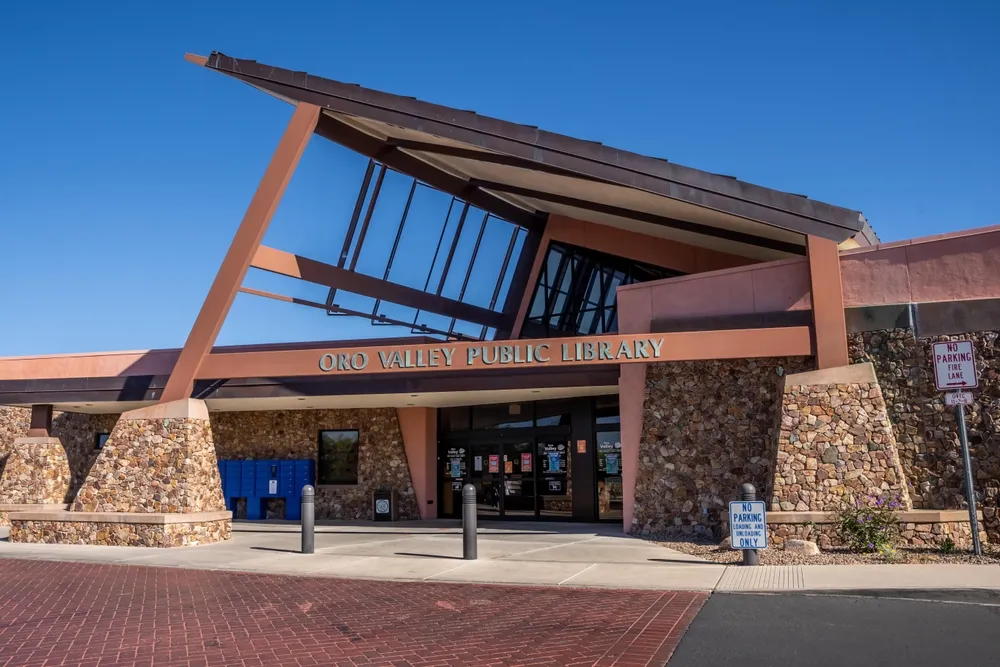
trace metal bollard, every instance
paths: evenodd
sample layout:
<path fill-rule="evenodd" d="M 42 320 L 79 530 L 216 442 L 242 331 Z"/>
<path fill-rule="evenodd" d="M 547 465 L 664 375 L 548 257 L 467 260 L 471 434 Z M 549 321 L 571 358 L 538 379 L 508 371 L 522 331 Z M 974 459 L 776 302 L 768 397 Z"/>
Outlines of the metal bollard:
<path fill-rule="evenodd" d="M 310 485 L 307 485 L 302 488 L 301 503 L 301 553 L 306 554 L 313 554 L 315 549 L 314 528 L 315 489 Z"/>
<path fill-rule="evenodd" d="M 743 549 L 743 565 L 750 565 L 755 566 L 759 565 L 759 553 L 757 549 Z M 756 491 L 754 486 L 750 483 L 746 483 L 741 486 L 741 501 L 756 501 Z"/>
<path fill-rule="evenodd" d="M 465 484 L 462 490 L 463 547 L 463 559 L 468 560 L 477 560 L 477 511 L 476 490 L 474 485 L 470 484 Z"/>

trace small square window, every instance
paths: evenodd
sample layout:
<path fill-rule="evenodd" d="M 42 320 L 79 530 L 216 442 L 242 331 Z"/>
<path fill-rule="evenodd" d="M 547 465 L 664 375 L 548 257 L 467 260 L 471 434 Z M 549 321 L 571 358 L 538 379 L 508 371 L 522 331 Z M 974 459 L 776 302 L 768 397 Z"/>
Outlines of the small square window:
<path fill-rule="evenodd" d="M 99 450 L 103 449 L 109 437 L 110 433 L 99 433 L 95 435 L 95 449 Z"/>
<path fill-rule="evenodd" d="M 325 430 L 319 432 L 317 474 L 317 482 L 321 485 L 357 485 L 358 478 L 359 430 Z"/>

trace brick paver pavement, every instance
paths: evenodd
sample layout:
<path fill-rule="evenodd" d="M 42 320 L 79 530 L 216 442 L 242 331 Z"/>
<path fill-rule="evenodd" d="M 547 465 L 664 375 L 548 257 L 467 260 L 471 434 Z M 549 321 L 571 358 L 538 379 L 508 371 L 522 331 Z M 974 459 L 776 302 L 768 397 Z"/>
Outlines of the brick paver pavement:
<path fill-rule="evenodd" d="M 707 597 L 704 593 L 520 587 L 467 584 L 381 582 L 81 563 L 2 560 L 0 568 L 0 667 L 67 665 L 90 667 L 124 665 L 195 667 L 230 664 L 246 667 L 355 665 L 432 666 L 500 665 L 627 667 L 664 664 Z"/>

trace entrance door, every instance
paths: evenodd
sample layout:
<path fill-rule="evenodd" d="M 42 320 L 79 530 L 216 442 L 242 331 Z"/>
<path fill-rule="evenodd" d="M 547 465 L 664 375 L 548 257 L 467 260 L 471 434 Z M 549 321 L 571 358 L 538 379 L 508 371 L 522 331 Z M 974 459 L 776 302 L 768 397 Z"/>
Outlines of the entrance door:
<path fill-rule="evenodd" d="M 472 461 L 470 480 L 476 489 L 478 515 L 486 518 L 535 518 L 537 514 L 536 501 L 536 463 L 534 440 L 476 443 L 470 445 Z"/>
<path fill-rule="evenodd" d="M 475 443 L 470 445 L 473 466 L 470 475 L 470 482 L 476 487 L 477 511 L 478 516 L 497 518 L 502 517 L 503 501 L 502 456 L 499 445 L 495 443 Z"/>
<path fill-rule="evenodd" d="M 503 480 L 504 492 L 502 517 L 507 518 L 536 518 L 536 471 L 533 440 L 522 442 L 510 442 L 502 444 L 503 458 Z"/>
<path fill-rule="evenodd" d="M 538 498 L 539 514 L 543 519 L 572 518 L 572 481 L 571 458 L 568 441 L 564 438 L 538 438 L 537 450 L 539 474 L 538 481 Z"/>
<path fill-rule="evenodd" d="M 597 446 L 598 515 L 600 520 L 612 520 L 621 521 L 623 516 L 623 502 L 622 459 L 620 431 L 601 431 L 596 434 Z"/>

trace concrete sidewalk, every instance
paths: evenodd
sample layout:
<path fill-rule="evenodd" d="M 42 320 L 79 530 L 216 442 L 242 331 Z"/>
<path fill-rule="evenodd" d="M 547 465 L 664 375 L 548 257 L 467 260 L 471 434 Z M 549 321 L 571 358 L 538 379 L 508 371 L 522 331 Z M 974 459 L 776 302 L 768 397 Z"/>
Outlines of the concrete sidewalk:
<path fill-rule="evenodd" d="M 279 522 L 237 522 L 230 542 L 196 547 L 168 549 L 58 545 L 16 544 L 6 541 L 7 529 L 0 529 L 0 558 L 91 562 L 366 579 L 484 583 L 636 589 L 720 591 L 823 591 L 963 589 L 1000 590 L 1000 565 L 830 565 L 745 568 L 714 563 L 622 534 L 617 526 L 555 523 L 489 523 L 481 525 L 478 544 L 479 560 L 463 561 L 460 525 L 452 521 L 385 524 L 341 522 L 316 526 L 316 553 L 308 555 L 298 553 L 300 540 L 298 524 Z"/>

